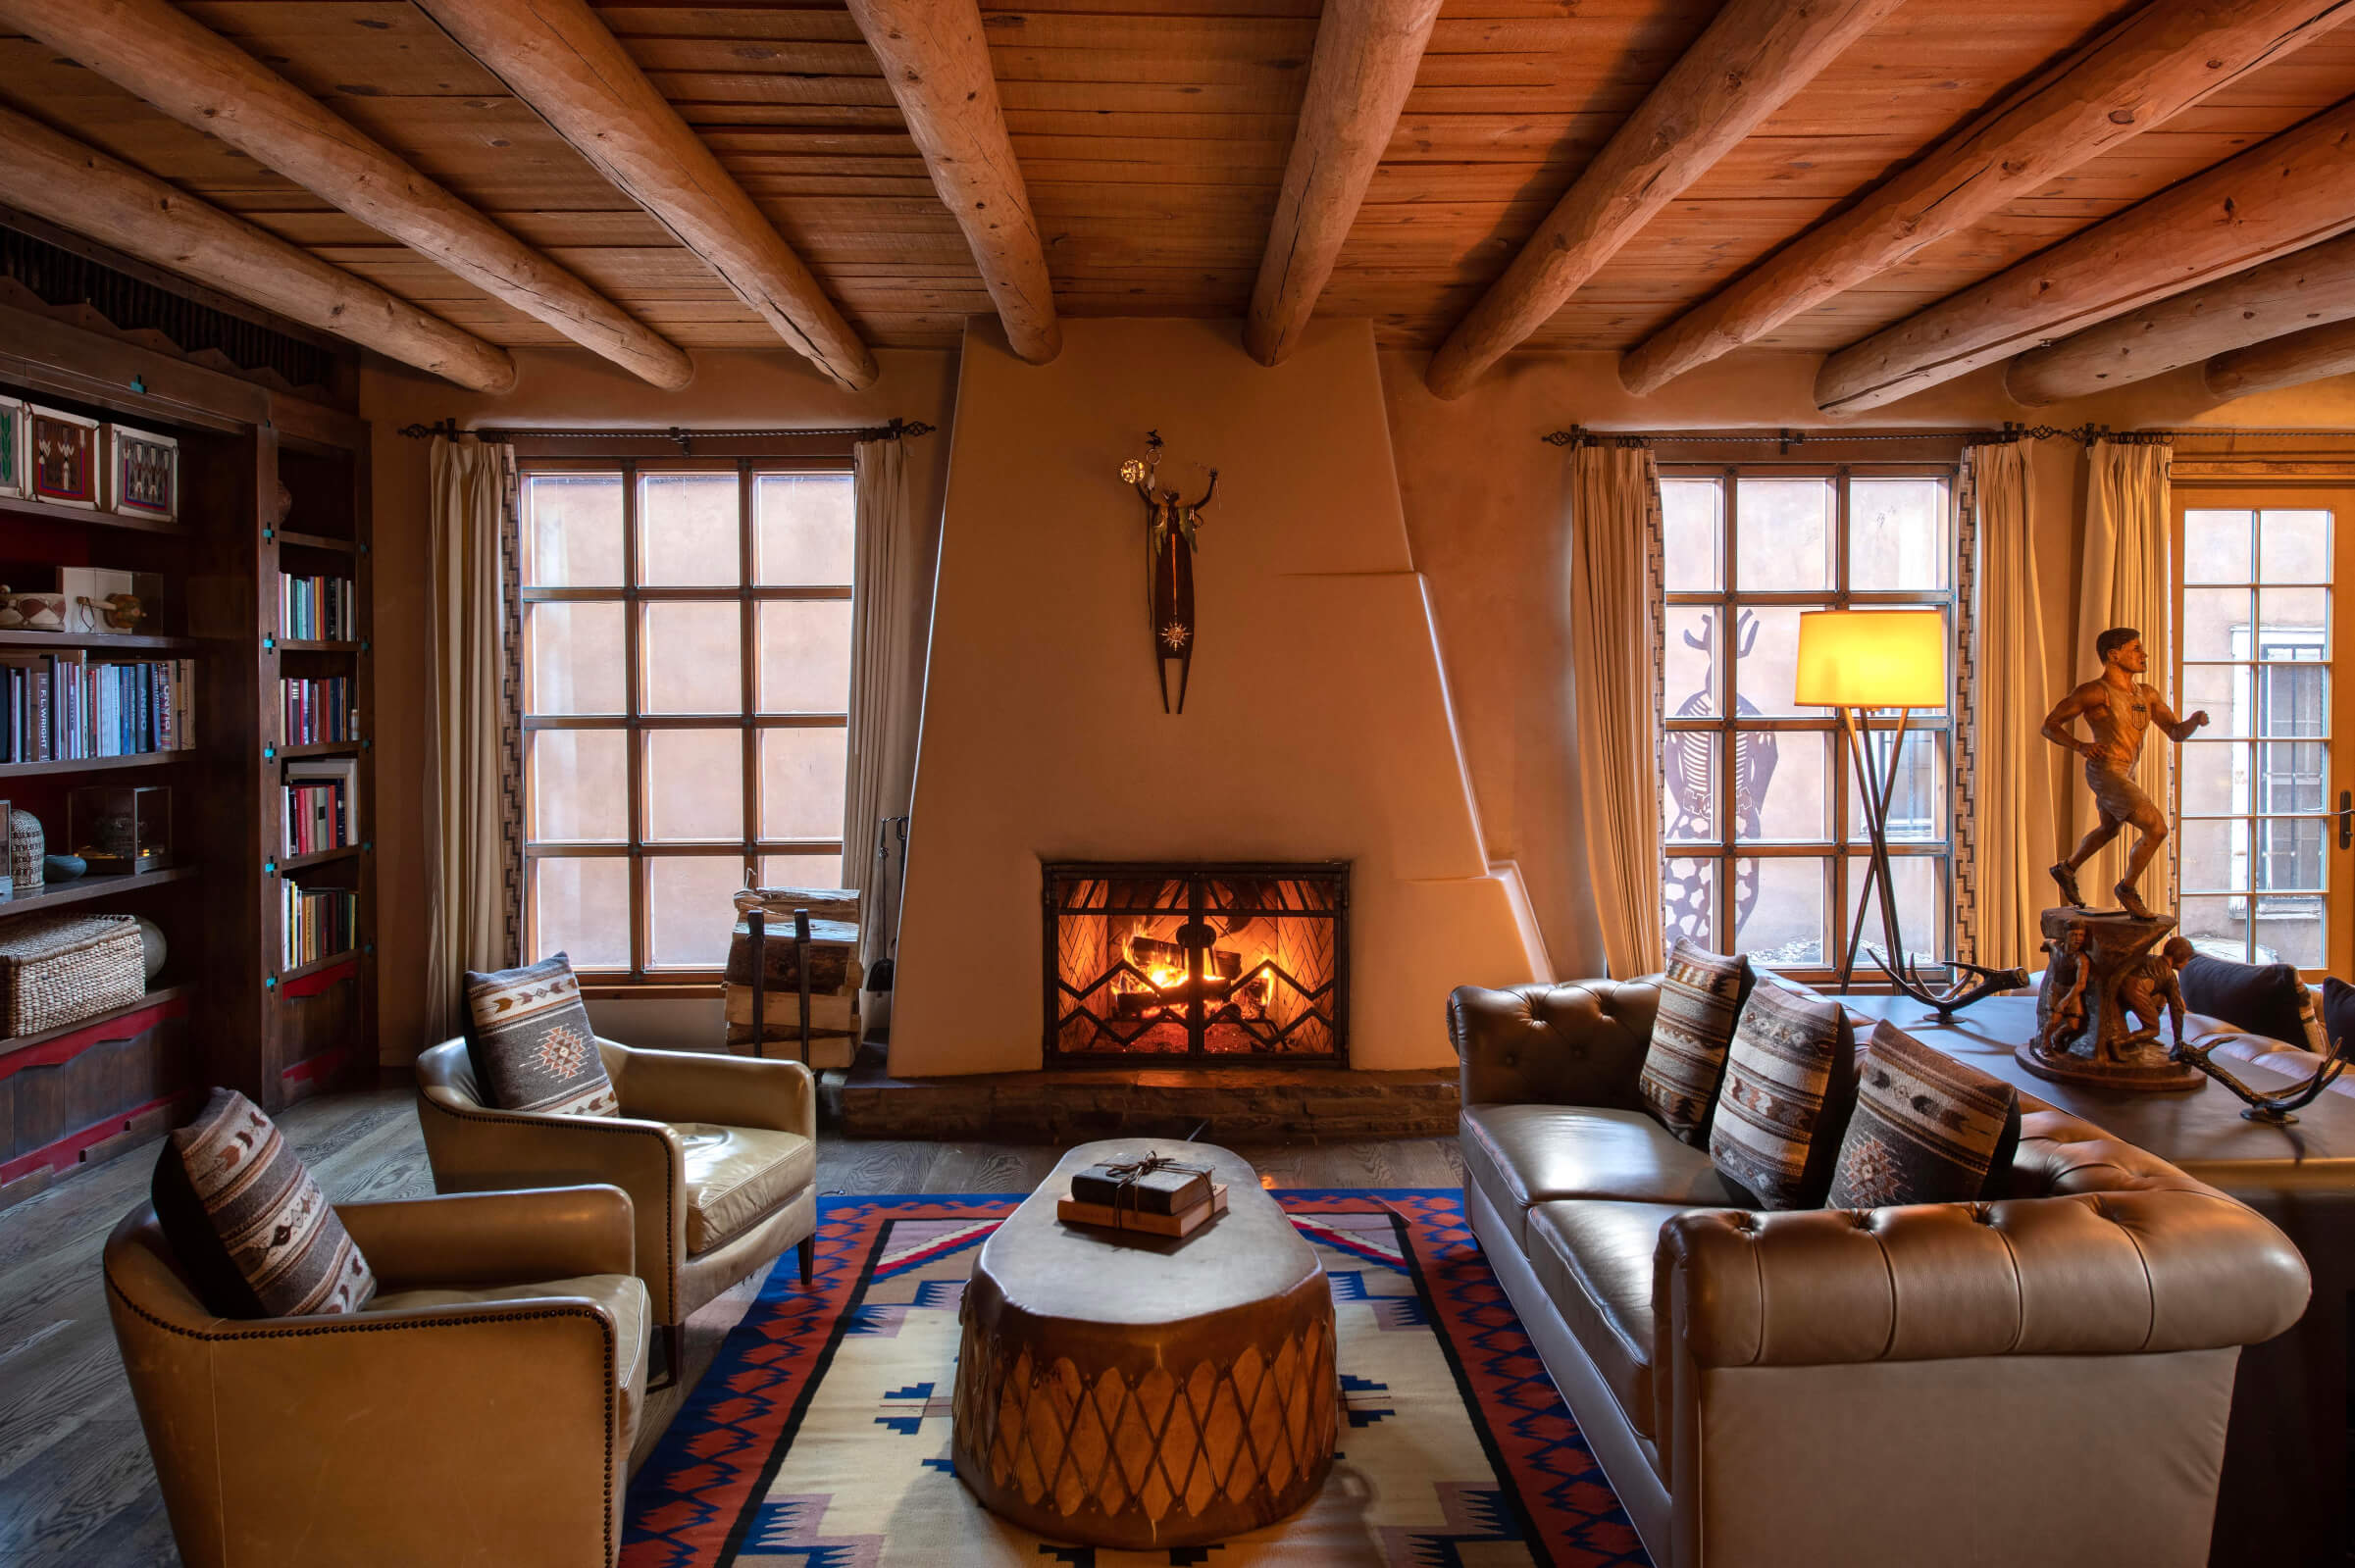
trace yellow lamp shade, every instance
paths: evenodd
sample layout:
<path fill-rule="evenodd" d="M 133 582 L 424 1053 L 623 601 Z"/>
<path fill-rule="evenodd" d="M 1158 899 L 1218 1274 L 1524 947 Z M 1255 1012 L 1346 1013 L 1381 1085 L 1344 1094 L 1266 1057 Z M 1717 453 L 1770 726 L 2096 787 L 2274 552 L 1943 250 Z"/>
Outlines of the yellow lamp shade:
<path fill-rule="evenodd" d="M 1868 708 L 1939 708 L 1947 701 L 1945 617 L 1937 610 L 1826 610 L 1804 612 L 1800 615 L 1794 701 L 1801 706 Z"/>

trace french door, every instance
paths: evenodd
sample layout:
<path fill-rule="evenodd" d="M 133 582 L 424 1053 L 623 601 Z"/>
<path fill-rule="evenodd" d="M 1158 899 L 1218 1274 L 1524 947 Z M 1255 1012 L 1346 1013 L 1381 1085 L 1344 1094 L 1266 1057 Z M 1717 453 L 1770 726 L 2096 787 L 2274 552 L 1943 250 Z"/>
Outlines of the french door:
<path fill-rule="evenodd" d="M 2174 490 L 2175 705 L 2180 716 L 2204 709 L 2212 721 L 2178 753 L 2175 800 L 2179 930 L 2203 952 L 2245 963 L 2292 963 L 2311 979 L 2355 958 L 2355 854 L 2347 812 L 2355 784 L 2355 683 L 2335 680 L 2337 586 L 2355 583 L 2355 488 L 2233 483 L 2178 482 Z"/>

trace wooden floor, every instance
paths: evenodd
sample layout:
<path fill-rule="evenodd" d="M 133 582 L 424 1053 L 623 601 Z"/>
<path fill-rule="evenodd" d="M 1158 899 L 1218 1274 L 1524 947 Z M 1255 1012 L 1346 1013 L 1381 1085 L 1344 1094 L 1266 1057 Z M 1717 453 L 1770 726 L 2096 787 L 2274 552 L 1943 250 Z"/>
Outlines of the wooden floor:
<path fill-rule="evenodd" d="M 125 1213 L 144 1202 L 154 1157 L 151 1145 L 80 1174 L 0 1214 L 0 1562 L 15 1568 L 107 1568 L 178 1561 L 151 1464 L 107 1320 L 99 1258 L 106 1236 Z M 409 1090 L 386 1090 L 308 1100 L 283 1115 L 283 1129 L 334 1202 L 431 1194 L 432 1183 Z M 1061 1152 L 1051 1146 L 959 1142 L 822 1140 L 817 1177 L 821 1193 L 1025 1191 L 1038 1184 Z M 1237 1148 L 1281 1187 L 1459 1187 L 1462 1173 L 1453 1138 Z M 749 1280 L 689 1321 L 687 1380 L 651 1394 L 633 1460 L 641 1462 L 754 1294 Z"/>

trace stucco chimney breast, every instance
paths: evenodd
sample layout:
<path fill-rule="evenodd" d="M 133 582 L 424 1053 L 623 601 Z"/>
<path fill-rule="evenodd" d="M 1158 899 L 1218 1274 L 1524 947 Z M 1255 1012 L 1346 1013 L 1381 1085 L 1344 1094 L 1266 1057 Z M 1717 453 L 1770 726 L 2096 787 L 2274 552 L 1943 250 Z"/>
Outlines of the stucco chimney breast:
<path fill-rule="evenodd" d="M 1507 985 L 1540 978 L 1543 946 L 1512 869 L 1489 865 L 1450 706 L 1427 594 L 1409 554 L 1369 323 L 1317 322 L 1295 357 L 1271 370 L 1247 357 L 1235 324 L 1161 320 L 1067 321 L 1064 352 L 1048 366 L 1025 365 L 978 319 L 965 336 L 929 652 L 892 1029 L 891 1071 L 896 1076 L 1013 1071 L 1041 1066 L 1044 861 L 1348 862 L 1351 872 L 1347 1002 L 1354 1068 L 1440 1067 L 1453 1060 L 1443 1025 L 1447 992 L 1458 984 Z M 1199 643 L 1184 715 L 1163 714 L 1142 634 L 1141 510 L 1118 471 L 1147 429 L 1160 430 L 1175 457 L 1217 463 L 1223 477 L 1194 563 Z M 1207 476 L 1181 465 L 1163 477 L 1194 493 Z"/>

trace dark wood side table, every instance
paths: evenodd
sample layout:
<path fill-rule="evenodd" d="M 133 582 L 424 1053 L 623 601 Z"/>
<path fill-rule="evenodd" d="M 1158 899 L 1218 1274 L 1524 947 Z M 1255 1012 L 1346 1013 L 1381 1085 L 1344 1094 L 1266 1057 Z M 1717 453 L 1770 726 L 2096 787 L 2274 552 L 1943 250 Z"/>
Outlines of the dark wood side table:
<path fill-rule="evenodd" d="M 2027 996 L 1988 997 L 1941 1025 L 1930 1009 L 1905 996 L 1840 996 L 1859 1024 L 1860 1040 L 1880 1018 L 2059 1109 L 2086 1120 L 2245 1202 L 2278 1226 L 2302 1251 L 2313 1277 L 2313 1301 L 2300 1323 L 2272 1341 L 2246 1349 L 2240 1361 L 2210 1557 L 2211 1565 L 2334 1565 L 2355 1561 L 2355 1515 L 2350 1514 L 2350 1296 L 2355 1290 L 2355 1097 L 2328 1091 L 2283 1128 L 2243 1119 L 2241 1101 L 2212 1082 L 2191 1092 L 2142 1094 L 2095 1089 L 2038 1079 L 2016 1061 L 2012 1048 L 2033 1033 L 2035 1000 Z M 2264 1067 L 2235 1062 L 2231 1070 L 2256 1089 L 2286 1087 L 2292 1081 Z"/>
<path fill-rule="evenodd" d="M 1333 1300 L 1319 1260 L 1243 1159 L 1216 1145 L 1132 1138 L 1077 1147 L 985 1242 L 963 1297 L 963 1329 L 953 1402 L 952 1456 L 957 1475 L 989 1509 L 1050 1539 L 1140 1551 L 1218 1543 L 1294 1513 L 1315 1496 L 1331 1466 L 1340 1407 Z M 1207 1166 L 1228 1189 L 1229 1213 L 1179 1241 L 1061 1223 L 1054 1208 L 1075 1171 L 1103 1160 L 1151 1153 Z"/>

